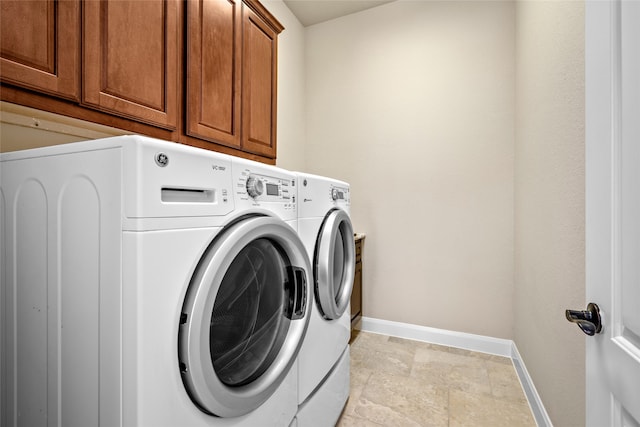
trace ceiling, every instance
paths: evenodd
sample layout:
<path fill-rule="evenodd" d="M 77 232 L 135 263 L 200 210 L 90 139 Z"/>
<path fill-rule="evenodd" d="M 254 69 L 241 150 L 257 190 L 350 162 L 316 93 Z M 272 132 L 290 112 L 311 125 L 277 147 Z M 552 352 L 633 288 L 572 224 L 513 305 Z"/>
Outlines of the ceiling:
<path fill-rule="evenodd" d="M 292 12 L 305 27 L 361 11 L 394 1 L 395 0 L 284 0 L 284 2 Z"/>

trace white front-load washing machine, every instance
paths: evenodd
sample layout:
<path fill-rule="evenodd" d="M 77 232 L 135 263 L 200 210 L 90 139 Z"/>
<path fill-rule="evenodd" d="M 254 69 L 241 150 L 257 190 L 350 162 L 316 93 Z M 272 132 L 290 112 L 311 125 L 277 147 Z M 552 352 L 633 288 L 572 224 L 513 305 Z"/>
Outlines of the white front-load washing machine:
<path fill-rule="evenodd" d="M 312 275 L 307 254 L 296 231 L 297 211 L 294 174 L 276 168 L 178 144 L 134 136 L 128 136 L 1 154 L 0 226 L 3 258 L 0 315 L 2 321 L 1 418 L 3 426 L 210 426 L 289 426 L 297 411 L 297 356 L 311 315 Z"/>
<path fill-rule="evenodd" d="M 298 400 L 299 408 L 296 418 L 299 426 L 333 426 L 337 421 L 349 395 L 349 371 L 350 300 L 355 268 L 355 246 L 353 229 L 350 218 L 350 187 L 348 183 L 329 178 L 298 172 L 298 232 L 307 250 L 313 270 L 314 301 L 308 330 L 300 352 L 298 361 L 299 375 Z"/>

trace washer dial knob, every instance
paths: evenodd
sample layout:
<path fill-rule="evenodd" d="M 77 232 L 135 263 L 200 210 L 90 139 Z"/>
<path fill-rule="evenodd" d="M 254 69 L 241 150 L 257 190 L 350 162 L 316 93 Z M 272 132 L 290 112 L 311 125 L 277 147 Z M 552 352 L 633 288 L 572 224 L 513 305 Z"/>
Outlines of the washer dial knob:
<path fill-rule="evenodd" d="M 254 176 L 250 176 L 247 180 L 246 185 L 247 192 L 251 198 L 255 198 L 263 194 L 264 186 L 262 180 Z"/>

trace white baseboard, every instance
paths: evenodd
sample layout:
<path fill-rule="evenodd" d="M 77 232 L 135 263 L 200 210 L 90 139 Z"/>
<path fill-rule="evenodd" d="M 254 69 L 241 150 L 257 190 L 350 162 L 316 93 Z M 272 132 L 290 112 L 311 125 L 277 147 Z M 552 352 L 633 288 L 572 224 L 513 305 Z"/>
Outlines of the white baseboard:
<path fill-rule="evenodd" d="M 512 342 L 512 352 L 511 357 L 514 367 L 519 378 L 523 389 L 530 406 L 538 427 L 553 427 L 553 425 L 538 393 L 522 359 L 514 342 Z"/>
<path fill-rule="evenodd" d="M 447 346 L 459 348 L 507 357 L 511 357 L 512 353 L 512 341 L 510 340 L 434 328 L 372 318 L 362 317 L 361 330 L 376 333 L 421 341 Z"/>
<path fill-rule="evenodd" d="M 553 426 L 521 357 L 514 342 L 510 340 L 459 332 L 415 325 L 366 317 L 362 317 L 359 328 L 363 331 L 375 333 L 436 344 L 507 357 L 511 358 L 530 406 L 536 422 L 539 427 L 553 427 Z"/>

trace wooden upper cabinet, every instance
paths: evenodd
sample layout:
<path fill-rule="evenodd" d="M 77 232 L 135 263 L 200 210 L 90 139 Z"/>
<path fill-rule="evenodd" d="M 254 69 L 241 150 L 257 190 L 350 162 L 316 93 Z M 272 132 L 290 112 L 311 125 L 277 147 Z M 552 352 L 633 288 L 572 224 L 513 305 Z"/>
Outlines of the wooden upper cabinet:
<path fill-rule="evenodd" d="M 79 1 L 73 0 L 57 1 L 53 0 L 31 1 L 22 1 L 0 0 L 0 64 L 2 81 L 33 90 L 77 101 L 79 92 L 80 7 Z"/>
<path fill-rule="evenodd" d="M 284 28 L 273 25 L 273 21 L 269 21 L 263 17 L 266 12 L 259 3 L 246 2 L 254 8 L 243 7 L 243 46 L 242 111 L 243 122 L 242 145 L 244 150 L 269 157 L 275 157 L 276 153 L 277 95 L 277 35 Z M 255 11 L 262 12 L 263 16 L 258 15 Z"/>
<path fill-rule="evenodd" d="M 177 0 L 154 1 L 119 0 L 113 1 L 83 1 L 83 43 L 82 104 L 114 114 L 155 125 L 167 129 L 176 129 L 178 122 L 180 47 L 180 24 Z"/>
<path fill-rule="evenodd" d="M 190 136 L 238 148 L 244 151 L 271 158 L 276 158 L 277 35 L 284 29 L 271 14 L 256 0 L 189 0 L 187 4 L 187 106 L 186 133 Z"/>
<path fill-rule="evenodd" d="M 187 93 L 186 98 L 187 120 L 186 133 L 191 136 L 225 144 L 240 149 L 241 115 L 241 100 L 238 96 L 241 92 L 241 74 L 240 70 L 241 50 L 241 2 L 230 0 L 190 0 L 187 5 Z"/>
<path fill-rule="evenodd" d="M 157 137 L 273 163 L 276 156 L 277 82 L 277 36 L 284 28 L 258 0 L 0 0 L 0 79 L 6 87 L 0 93 L 0 99 Z"/>

